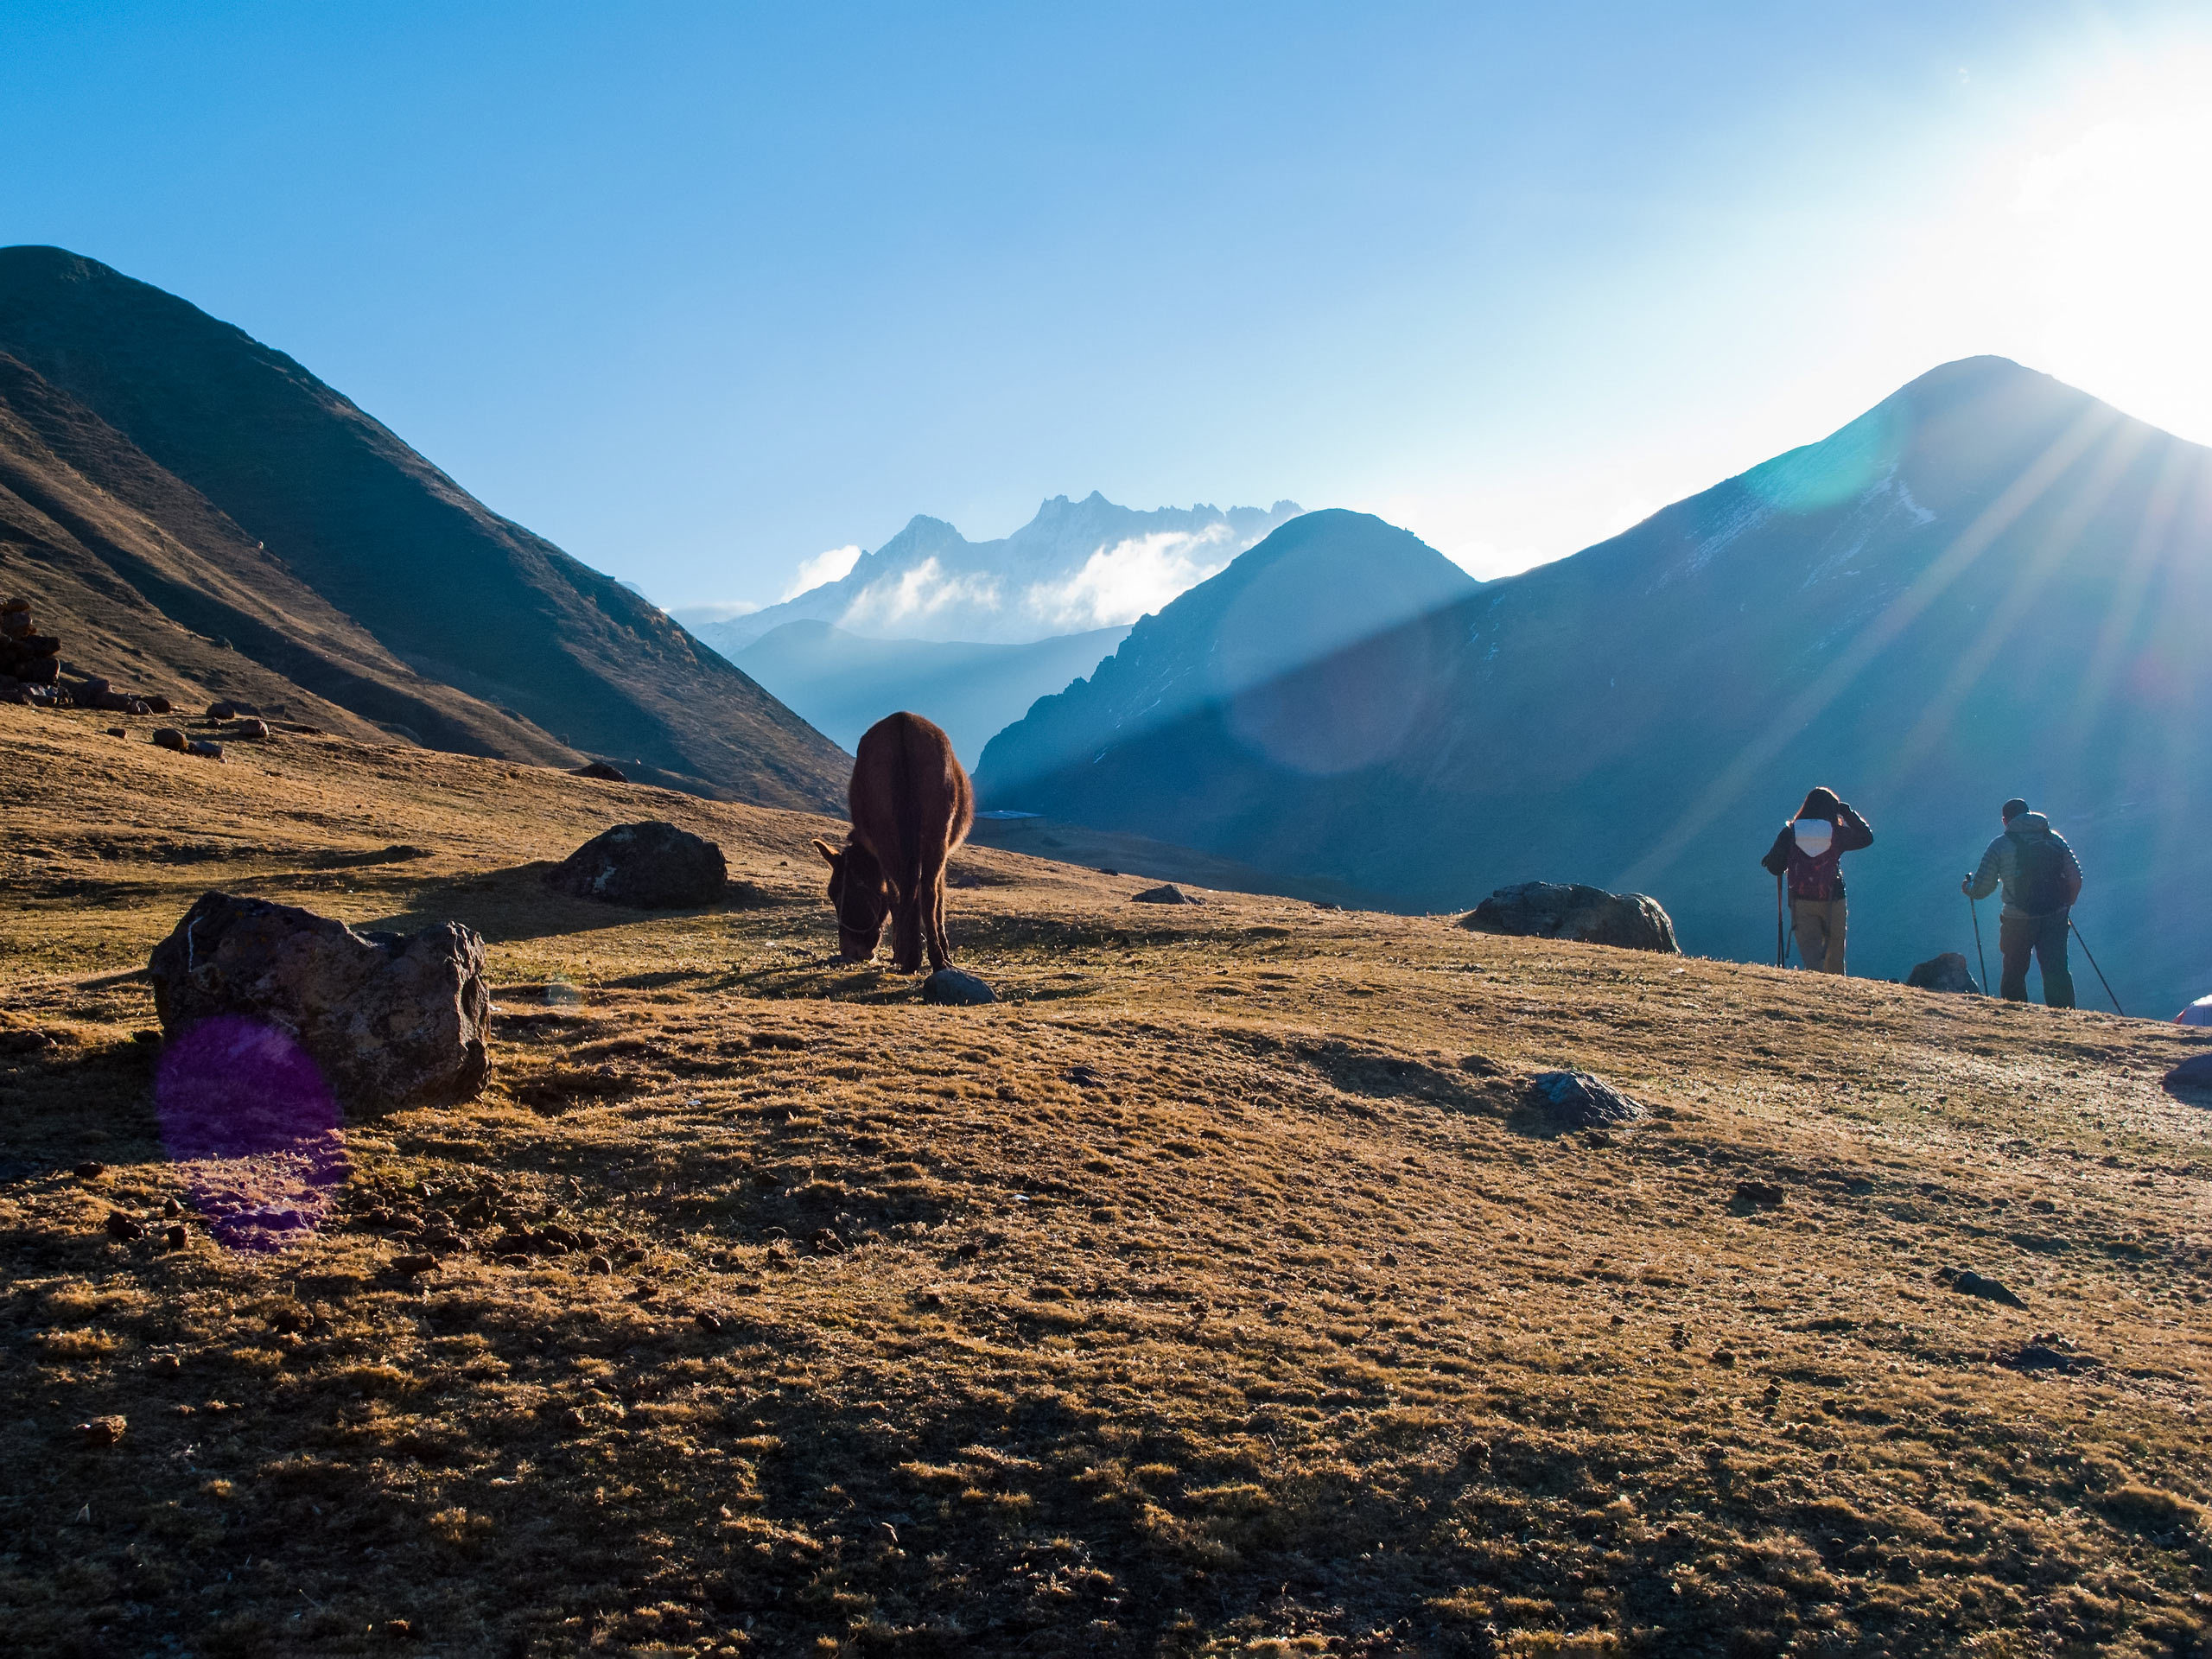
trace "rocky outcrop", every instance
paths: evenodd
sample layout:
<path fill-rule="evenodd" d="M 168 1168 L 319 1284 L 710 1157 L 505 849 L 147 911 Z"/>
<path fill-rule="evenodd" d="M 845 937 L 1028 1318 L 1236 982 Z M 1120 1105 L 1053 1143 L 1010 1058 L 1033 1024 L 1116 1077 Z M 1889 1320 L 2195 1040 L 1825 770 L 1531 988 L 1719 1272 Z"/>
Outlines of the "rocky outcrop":
<path fill-rule="evenodd" d="M 1908 987 L 1948 993 L 1979 994 L 1980 989 L 1961 952 L 1946 952 L 1916 965 L 1910 971 L 1904 982 Z"/>
<path fill-rule="evenodd" d="M 690 908 L 715 903 L 723 896 L 727 880 L 726 861 L 719 846 L 664 822 L 651 821 L 617 826 L 588 841 L 543 878 L 547 887 L 575 897 L 644 909 Z"/>
<path fill-rule="evenodd" d="M 490 1074 L 487 1039 L 489 1002 L 483 941 L 473 930 L 450 921 L 411 935 L 357 932 L 341 922 L 293 907 L 212 891 L 203 896 L 153 953 L 149 964 L 157 1014 L 166 1033 L 176 1037 L 212 1017 L 242 1016 L 286 1033 L 313 1060 L 340 1105 L 356 1114 L 406 1107 L 448 1105 L 478 1095 Z"/>
<path fill-rule="evenodd" d="M 1172 883 L 1144 890 L 1131 896 L 1130 902 L 1171 905 L 1203 905 L 1205 901 L 1196 894 L 1186 893 Z"/>
<path fill-rule="evenodd" d="M 1541 1073 L 1529 1081 L 1526 1107 L 1550 1133 L 1562 1133 L 1580 1129 L 1627 1128 L 1644 1121 L 1649 1115 L 1643 1105 L 1593 1075 L 1580 1071 L 1565 1071 Z"/>
<path fill-rule="evenodd" d="M 1532 882 L 1498 889 L 1461 920 L 1460 925 L 1471 931 L 1516 937 L 1556 938 L 1643 950 L 1680 953 L 1671 918 L 1656 900 L 1640 893 L 1616 894 L 1584 885 Z"/>

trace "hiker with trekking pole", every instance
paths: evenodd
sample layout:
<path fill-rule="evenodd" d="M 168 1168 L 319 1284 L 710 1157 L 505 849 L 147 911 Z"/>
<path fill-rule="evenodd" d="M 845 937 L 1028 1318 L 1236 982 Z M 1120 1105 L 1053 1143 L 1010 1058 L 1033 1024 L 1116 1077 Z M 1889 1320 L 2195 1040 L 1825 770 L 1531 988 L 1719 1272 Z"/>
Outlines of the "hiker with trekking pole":
<path fill-rule="evenodd" d="M 2027 1001 L 2026 976 L 2031 955 L 2040 966 L 2045 1004 L 2054 1008 L 2074 1008 L 2076 1000 L 2067 957 L 2071 909 L 2082 887 L 2082 874 L 2075 854 L 2042 813 L 2031 811 L 2024 799 L 2014 798 L 2001 807 L 2004 832 L 1988 845 L 1976 870 L 1962 880 L 1961 891 L 1974 902 L 2003 886 L 2004 903 L 1999 919 L 2000 997 L 2010 1001 Z"/>
<path fill-rule="evenodd" d="M 1784 965 L 1786 949 L 1783 927 L 1784 901 L 1802 964 L 1808 969 L 1839 975 L 1845 974 L 1847 911 L 1840 855 L 1871 846 L 1874 836 L 1866 820 L 1831 790 L 1820 786 L 1809 791 L 1795 818 L 1783 825 L 1761 863 L 1777 880 L 1777 966 Z"/>

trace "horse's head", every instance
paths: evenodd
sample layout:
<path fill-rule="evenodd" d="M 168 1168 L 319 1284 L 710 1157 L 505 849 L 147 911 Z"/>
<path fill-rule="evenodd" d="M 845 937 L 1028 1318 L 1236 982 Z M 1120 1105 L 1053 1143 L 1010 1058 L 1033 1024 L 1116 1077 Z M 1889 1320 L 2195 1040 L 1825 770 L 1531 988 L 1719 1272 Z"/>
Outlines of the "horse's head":
<path fill-rule="evenodd" d="M 887 884 L 876 859 L 866 847 L 854 841 L 839 849 L 817 838 L 811 842 L 831 870 L 827 892 L 837 916 L 841 958 L 861 963 L 873 957 L 891 904 Z"/>

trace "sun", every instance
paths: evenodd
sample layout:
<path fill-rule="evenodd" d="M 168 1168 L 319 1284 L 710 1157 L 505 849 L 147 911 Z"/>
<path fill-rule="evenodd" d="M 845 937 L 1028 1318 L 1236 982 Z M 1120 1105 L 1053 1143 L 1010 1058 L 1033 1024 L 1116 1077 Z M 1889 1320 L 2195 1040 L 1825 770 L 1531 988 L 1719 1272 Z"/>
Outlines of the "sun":
<path fill-rule="evenodd" d="M 2038 366 L 2185 437 L 2212 443 L 2212 50 L 2171 51 L 2104 75 L 2040 123 L 2012 162 L 2007 246 Z"/>

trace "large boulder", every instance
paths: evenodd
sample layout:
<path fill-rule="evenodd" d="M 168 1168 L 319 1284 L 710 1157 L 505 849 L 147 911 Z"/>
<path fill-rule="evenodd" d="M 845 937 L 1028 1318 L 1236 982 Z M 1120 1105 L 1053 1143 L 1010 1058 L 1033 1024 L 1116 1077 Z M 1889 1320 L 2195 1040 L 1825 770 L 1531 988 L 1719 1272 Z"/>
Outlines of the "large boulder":
<path fill-rule="evenodd" d="M 484 942 L 472 929 L 449 921 L 411 935 L 358 932 L 340 921 L 294 907 L 212 891 L 202 897 L 154 951 L 149 964 L 158 1018 L 172 1037 L 217 1016 L 240 1016 L 286 1033 L 313 1060 L 341 1106 L 356 1114 L 404 1107 L 446 1105 L 476 1096 L 489 1078 L 488 1000 Z"/>
<path fill-rule="evenodd" d="M 2212 1052 L 2196 1055 L 2177 1065 L 2165 1074 L 2163 1082 L 2169 1090 L 2185 1090 L 2212 1094 Z"/>
<path fill-rule="evenodd" d="M 1980 990 L 1963 954 L 1955 951 L 1944 953 L 1913 967 L 1904 982 L 1908 987 L 1948 993 L 1979 994 Z"/>
<path fill-rule="evenodd" d="M 1680 954 L 1670 917 L 1655 899 L 1640 893 L 1615 894 L 1586 885 L 1532 882 L 1497 890 L 1459 923 L 1471 931 L 1517 937 L 1557 938 L 1630 949 Z"/>
<path fill-rule="evenodd" d="M 616 826 L 586 842 L 543 878 L 550 888 L 575 897 L 645 909 L 692 908 L 714 903 L 722 898 L 727 878 L 726 861 L 719 846 L 664 822 L 652 821 Z"/>

